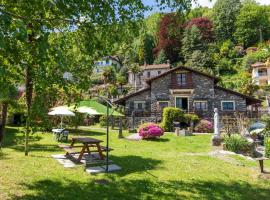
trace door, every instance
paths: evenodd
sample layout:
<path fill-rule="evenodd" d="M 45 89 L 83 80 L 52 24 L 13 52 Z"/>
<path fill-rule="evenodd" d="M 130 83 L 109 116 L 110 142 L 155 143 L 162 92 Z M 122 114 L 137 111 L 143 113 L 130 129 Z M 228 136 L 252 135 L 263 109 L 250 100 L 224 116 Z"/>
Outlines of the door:
<path fill-rule="evenodd" d="M 186 110 L 187 112 L 188 108 L 188 98 L 186 97 L 175 97 L 175 107 L 179 108 L 183 110 Z"/>

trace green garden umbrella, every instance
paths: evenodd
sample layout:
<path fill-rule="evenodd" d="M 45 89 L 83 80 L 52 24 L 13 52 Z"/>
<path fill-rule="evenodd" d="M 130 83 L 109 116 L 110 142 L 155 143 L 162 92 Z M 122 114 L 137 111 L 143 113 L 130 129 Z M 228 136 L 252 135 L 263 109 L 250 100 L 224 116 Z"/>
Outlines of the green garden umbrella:
<path fill-rule="evenodd" d="M 107 107 L 104 105 L 94 100 L 84 100 L 70 106 L 71 109 L 80 113 L 85 113 L 91 115 L 107 115 Z M 112 108 L 109 108 L 109 116 L 123 117 L 124 115 L 116 111 Z"/>

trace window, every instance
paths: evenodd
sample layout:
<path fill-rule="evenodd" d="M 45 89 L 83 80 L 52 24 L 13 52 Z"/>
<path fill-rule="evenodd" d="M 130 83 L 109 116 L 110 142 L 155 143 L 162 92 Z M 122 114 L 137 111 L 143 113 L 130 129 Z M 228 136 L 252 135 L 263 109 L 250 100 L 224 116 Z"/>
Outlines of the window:
<path fill-rule="evenodd" d="M 195 110 L 207 110 L 207 101 L 194 101 L 194 106 Z"/>
<path fill-rule="evenodd" d="M 231 111 L 235 110 L 235 105 L 234 101 L 223 101 L 221 102 L 222 106 L 222 110 L 225 111 Z"/>
<path fill-rule="evenodd" d="M 136 101 L 134 102 L 135 108 L 135 109 L 140 110 L 146 109 L 145 108 L 145 101 Z"/>
<path fill-rule="evenodd" d="M 159 101 L 158 104 L 158 108 L 159 110 L 163 110 L 164 108 L 169 106 L 169 102 L 167 101 Z"/>
<path fill-rule="evenodd" d="M 158 75 L 161 74 L 161 71 L 158 71 Z"/>
<path fill-rule="evenodd" d="M 149 70 L 147 73 L 147 78 L 150 78 L 151 74 L 151 72 Z"/>
<path fill-rule="evenodd" d="M 176 80 L 177 78 L 176 82 L 177 80 L 177 85 L 181 86 L 185 86 L 187 82 L 187 77 L 185 73 L 179 73 L 181 74 L 177 74 Z"/>
<path fill-rule="evenodd" d="M 267 69 L 259 69 L 258 71 L 258 75 L 261 76 L 267 76 Z"/>

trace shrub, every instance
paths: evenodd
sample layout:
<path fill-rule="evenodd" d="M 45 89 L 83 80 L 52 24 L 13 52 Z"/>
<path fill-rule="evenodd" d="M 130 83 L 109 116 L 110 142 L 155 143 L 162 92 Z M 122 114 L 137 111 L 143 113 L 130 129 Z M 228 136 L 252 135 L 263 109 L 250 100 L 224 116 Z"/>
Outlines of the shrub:
<path fill-rule="evenodd" d="M 195 123 L 199 121 L 199 119 L 198 115 L 194 114 L 184 114 L 184 118 L 187 123 L 194 122 Z"/>
<path fill-rule="evenodd" d="M 236 153 L 240 153 L 245 152 L 248 150 L 249 150 L 250 145 L 248 141 L 244 138 L 237 134 L 233 134 L 233 135 L 230 136 L 232 137 L 225 137 L 225 146 L 227 150 L 232 151 Z"/>
<path fill-rule="evenodd" d="M 266 136 L 264 140 L 265 144 L 265 157 L 266 157 L 270 158 L 270 137 L 268 136 Z"/>
<path fill-rule="evenodd" d="M 184 113 L 181 109 L 172 107 L 165 107 L 163 111 L 162 127 L 163 127 L 165 131 L 173 131 L 174 125 L 173 127 L 173 122 L 175 121 L 179 122 L 183 122 L 185 121 L 184 117 Z"/>
<path fill-rule="evenodd" d="M 140 126 L 138 131 L 140 136 L 144 138 L 154 138 L 162 136 L 164 133 L 163 129 L 161 127 L 154 123 L 145 123 Z"/>
<path fill-rule="evenodd" d="M 213 123 L 208 120 L 204 119 L 200 120 L 200 122 L 196 125 L 195 130 L 196 132 L 203 133 L 212 133 L 213 131 Z"/>

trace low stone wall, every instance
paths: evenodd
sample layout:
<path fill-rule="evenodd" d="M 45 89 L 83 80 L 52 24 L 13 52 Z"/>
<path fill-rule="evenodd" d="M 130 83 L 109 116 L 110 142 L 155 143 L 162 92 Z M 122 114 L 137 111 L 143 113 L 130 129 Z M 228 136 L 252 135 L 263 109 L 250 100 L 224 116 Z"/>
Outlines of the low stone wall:
<path fill-rule="evenodd" d="M 134 128 L 138 128 L 138 125 L 139 127 L 142 123 L 146 123 L 151 122 L 156 123 L 156 117 L 134 117 Z M 133 129 L 133 118 L 131 117 L 126 117 L 127 122 L 127 126 L 129 129 Z"/>

